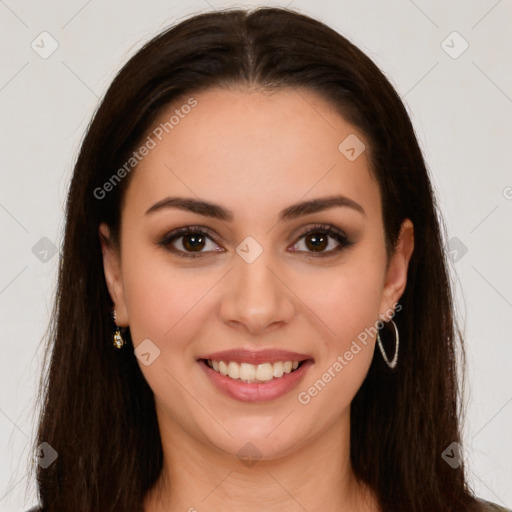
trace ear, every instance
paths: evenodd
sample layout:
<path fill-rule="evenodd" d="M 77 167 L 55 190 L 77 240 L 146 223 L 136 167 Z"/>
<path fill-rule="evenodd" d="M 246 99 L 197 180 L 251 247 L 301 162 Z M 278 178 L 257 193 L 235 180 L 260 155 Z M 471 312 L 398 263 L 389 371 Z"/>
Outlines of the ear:
<path fill-rule="evenodd" d="M 116 324 L 121 327 L 128 327 L 128 316 L 126 307 L 123 278 L 119 250 L 114 244 L 111 239 L 109 227 L 105 223 L 101 223 L 99 227 L 99 236 L 101 244 L 103 259 L 103 266 L 107 287 L 116 312 Z"/>
<path fill-rule="evenodd" d="M 407 275 L 409 263 L 414 249 L 414 227 L 410 219 L 405 219 L 402 223 L 395 251 L 391 258 L 386 271 L 386 275 L 381 305 L 381 318 L 388 312 L 394 310 L 394 305 L 398 302 L 404 291 L 407 283 Z"/>

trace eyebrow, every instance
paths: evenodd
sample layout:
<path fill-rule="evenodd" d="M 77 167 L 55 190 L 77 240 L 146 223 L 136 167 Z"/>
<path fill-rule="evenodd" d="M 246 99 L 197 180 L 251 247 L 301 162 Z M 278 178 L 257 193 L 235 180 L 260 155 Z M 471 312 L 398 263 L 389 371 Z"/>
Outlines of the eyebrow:
<path fill-rule="evenodd" d="M 144 214 L 148 215 L 167 208 L 174 208 L 225 221 L 233 221 L 234 217 L 233 212 L 217 204 L 202 200 L 192 198 L 174 197 L 168 197 L 159 201 L 149 208 Z M 279 220 L 291 220 L 305 215 L 319 212 L 334 207 L 348 207 L 366 216 L 366 212 L 360 204 L 345 196 L 339 195 L 321 198 L 317 198 L 312 200 L 296 203 L 282 210 L 279 214 Z"/>

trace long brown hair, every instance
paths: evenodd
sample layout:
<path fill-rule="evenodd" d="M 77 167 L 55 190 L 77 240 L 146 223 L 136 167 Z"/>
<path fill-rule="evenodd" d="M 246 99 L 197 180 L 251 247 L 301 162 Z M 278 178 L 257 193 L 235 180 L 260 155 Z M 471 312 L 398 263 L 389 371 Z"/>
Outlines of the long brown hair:
<path fill-rule="evenodd" d="M 470 510 L 478 504 L 466 485 L 463 463 L 453 469 L 441 455 L 451 443 L 461 443 L 459 426 L 462 410 L 457 373 L 456 349 L 459 342 L 464 357 L 461 336 L 455 322 L 442 233 L 430 179 L 407 112 L 395 90 L 373 62 L 347 39 L 318 21 L 288 9 L 260 8 L 251 11 L 229 10 L 196 15 L 161 33 L 135 54 L 117 75 L 95 114 L 80 149 L 68 194 L 66 224 L 56 298 L 40 388 L 41 416 L 36 445 L 47 441 L 59 455 L 49 468 L 37 467 L 37 483 L 44 512 L 74 512 L 143 511 L 143 499 L 160 474 L 163 458 L 153 395 L 137 364 L 130 338 L 128 350 L 116 351 L 112 345 L 111 301 L 104 278 L 98 227 L 102 221 L 109 225 L 115 241 L 119 238 L 120 206 L 130 175 L 123 179 L 102 199 L 97 192 L 130 157 L 162 109 L 179 98 L 212 87 L 247 86 L 267 89 L 289 87 L 316 91 L 365 134 L 370 142 L 371 166 L 380 188 L 388 254 L 394 249 L 402 219 L 411 218 L 415 228 L 415 248 L 409 266 L 407 287 L 401 299 L 402 310 L 395 319 L 400 332 L 399 366 L 391 372 L 376 352 L 367 377 L 351 404 L 351 459 L 355 475 L 374 490 L 384 512 L 453 512 Z"/>

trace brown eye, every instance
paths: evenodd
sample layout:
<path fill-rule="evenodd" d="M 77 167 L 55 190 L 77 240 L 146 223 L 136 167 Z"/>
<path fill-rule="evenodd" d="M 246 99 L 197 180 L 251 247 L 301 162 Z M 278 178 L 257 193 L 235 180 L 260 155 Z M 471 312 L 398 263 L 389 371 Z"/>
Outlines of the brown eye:
<path fill-rule="evenodd" d="M 183 241 L 182 242 L 183 247 L 188 251 L 199 251 L 203 248 L 205 244 L 205 237 L 200 234 L 193 233 L 191 234 L 182 236 Z"/>
<path fill-rule="evenodd" d="M 158 244 L 164 247 L 171 252 L 179 256 L 188 257 L 199 257 L 210 252 L 217 252 L 221 251 L 215 243 L 212 238 L 204 228 L 186 227 L 174 231 L 166 235 Z M 210 244 L 210 248 L 208 250 L 208 244 Z"/>
<path fill-rule="evenodd" d="M 223 252 L 224 250 L 217 245 L 213 238 L 205 228 L 195 227 L 185 227 L 174 231 L 166 235 L 158 244 L 162 246 L 169 251 L 179 256 L 193 258 L 200 257 L 212 252 Z M 299 240 L 304 239 L 304 242 L 297 242 L 296 245 L 303 243 L 305 248 L 295 249 L 292 252 L 304 253 L 321 257 L 334 255 L 353 244 L 344 233 L 329 225 L 320 225 L 309 228 L 300 235 Z"/>
<path fill-rule="evenodd" d="M 320 257 L 333 255 L 354 244 L 352 243 L 344 233 L 329 225 L 320 225 L 309 228 L 300 235 L 299 240 L 304 239 L 304 243 L 305 249 L 297 249 L 293 252 L 299 252 L 312 253 Z"/>
<path fill-rule="evenodd" d="M 309 234 L 305 237 L 307 247 L 313 251 L 322 251 L 328 246 L 329 240 L 329 236 L 322 233 L 315 233 Z"/>

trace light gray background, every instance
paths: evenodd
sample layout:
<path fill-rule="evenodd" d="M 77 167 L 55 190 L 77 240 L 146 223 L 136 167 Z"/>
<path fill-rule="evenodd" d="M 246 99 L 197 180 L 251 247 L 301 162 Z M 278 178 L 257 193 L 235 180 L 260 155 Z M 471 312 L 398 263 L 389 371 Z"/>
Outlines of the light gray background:
<path fill-rule="evenodd" d="M 503 505 L 512 506 L 512 444 L 510 440 L 512 408 L 510 320 L 512 316 L 512 177 L 511 173 L 512 107 L 512 8 L 510 0 L 430 2 L 423 0 L 320 1 L 298 0 L 266 4 L 289 6 L 324 21 L 354 42 L 378 64 L 395 86 L 408 107 L 429 167 L 447 229 L 447 246 L 458 250 L 452 268 L 459 314 L 465 334 L 469 368 L 464 453 L 469 467 L 471 484 L 479 496 Z M 35 463 L 28 446 L 35 429 L 37 407 L 35 395 L 41 360 L 40 344 L 51 310 L 59 257 L 42 251 L 52 246 L 35 246 L 44 236 L 59 247 L 63 225 L 63 207 L 70 175 L 79 144 L 96 105 L 121 65 L 146 41 L 164 28 L 191 14 L 229 6 L 256 6 L 256 2 L 184 1 L 28 1 L 0 0 L 2 66 L 0 70 L 1 163 L 0 216 L 1 233 L 0 308 L 1 313 L 0 402 L 0 511 L 21 511 L 36 503 L 35 485 L 26 478 L 28 463 Z M 58 42 L 58 49 L 45 60 L 31 48 L 32 41 L 48 50 L 51 40 L 38 37 L 45 30 Z M 456 30 L 470 46 L 456 59 L 447 54 L 463 50 L 463 41 L 452 35 Z"/>

